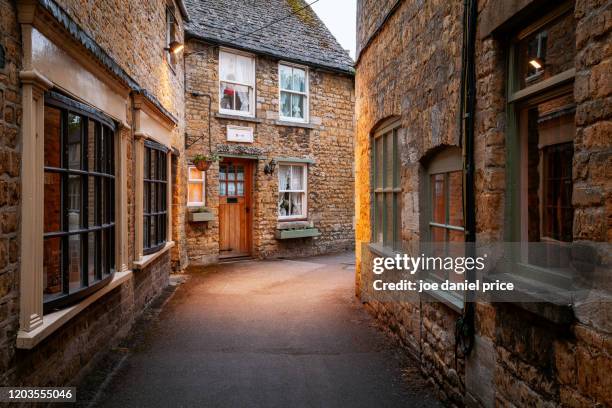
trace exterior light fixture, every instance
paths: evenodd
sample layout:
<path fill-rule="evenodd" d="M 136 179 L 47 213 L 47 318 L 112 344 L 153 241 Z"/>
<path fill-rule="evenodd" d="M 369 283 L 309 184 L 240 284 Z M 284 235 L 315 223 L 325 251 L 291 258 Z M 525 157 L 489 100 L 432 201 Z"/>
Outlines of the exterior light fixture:
<path fill-rule="evenodd" d="M 264 169 L 264 173 L 268 175 L 269 175 L 273 174 L 276 166 L 276 161 L 273 159 L 271 159 L 269 163 L 265 165 Z"/>
<path fill-rule="evenodd" d="M 168 51 L 173 54 L 177 54 L 178 53 L 184 49 L 184 44 L 181 43 L 177 41 L 172 41 L 167 48 L 164 49 L 167 51 Z"/>
<path fill-rule="evenodd" d="M 537 70 L 541 69 L 542 68 L 542 64 L 540 60 L 536 58 L 529 61 L 529 64 L 534 68 Z"/>
<path fill-rule="evenodd" d="M 5 52 L 4 48 L 0 45 L 0 69 L 4 69 L 5 67 L 6 62 L 5 57 Z"/>

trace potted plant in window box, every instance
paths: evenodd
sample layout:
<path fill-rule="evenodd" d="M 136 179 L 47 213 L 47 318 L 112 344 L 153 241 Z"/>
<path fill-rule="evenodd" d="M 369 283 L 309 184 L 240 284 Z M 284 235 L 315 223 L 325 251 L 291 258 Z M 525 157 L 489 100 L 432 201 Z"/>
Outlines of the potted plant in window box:
<path fill-rule="evenodd" d="M 190 222 L 208 222 L 214 220 L 214 215 L 210 209 L 206 207 L 200 207 L 193 210 L 188 213 L 188 218 Z"/>
<path fill-rule="evenodd" d="M 215 154 L 213 153 L 209 155 L 205 155 L 199 154 L 193 157 L 192 161 L 193 163 L 199 171 L 207 171 L 212 163 L 219 160 L 219 157 Z"/>

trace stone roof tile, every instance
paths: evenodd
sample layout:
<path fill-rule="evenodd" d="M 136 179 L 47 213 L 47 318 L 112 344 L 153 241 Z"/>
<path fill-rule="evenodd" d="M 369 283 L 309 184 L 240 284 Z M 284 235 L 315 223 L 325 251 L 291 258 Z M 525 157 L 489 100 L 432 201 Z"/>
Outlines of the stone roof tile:
<path fill-rule="evenodd" d="M 307 65 L 324 68 L 338 72 L 354 74 L 352 59 L 310 7 L 305 7 L 307 3 L 303 0 L 184 0 L 191 20 L 186 26 L 187 36 L 218 44 L 245 50 Z"/>

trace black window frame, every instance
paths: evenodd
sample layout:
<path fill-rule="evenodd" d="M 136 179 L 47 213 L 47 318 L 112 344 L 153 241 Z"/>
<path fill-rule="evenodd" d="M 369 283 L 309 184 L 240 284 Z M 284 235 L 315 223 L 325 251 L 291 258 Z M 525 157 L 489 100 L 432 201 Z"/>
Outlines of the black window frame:
<path fill-rule="evenodd" d="M 160 144 L 150 140 L 145 140 L 144 147 L 143 172 L 143 254 L 148 255 L 159 251 L 166 245 L 167 239 L 168 209 L 167 191 L 168 187 L 168 176 L 167 172 L 168 148 Z M 155 239 L 152 239 L 151 220 L 155 220 Z M 154 191 L 154 195 L 150 193 Z"/>
<path fill-rule="evenodd" d="M 43 232 L 43 240 L 61 238 L 61 293 L 43 295 L 43 312 L 48 313 L 66 306 L 86 297 L 100 289 L 111 281 L 116 270 L 115 244 L 116 240 L 115 215 L 115 145 L 116 124 L 112 119 L 97 110 L 54 91 L 45 92 L 45 106 L 60 110 L 60 167 L 43 166 L 44 173 L 61 174 L 61 225 L 59 231 Z M 70 168 L 68 156 L 68 114 L 76 115 L 81 118 L 80 169 Z M 69 240 L 71 236 L 80 236 L 81 288 L 70 293 L 69 258 L 70 248 Z M 67 207 L 70 203 L 70 176 L 80 176 L 81 194 L 80 198 L 81 212 L 79 229 L 70 230 Z M 95 151 L 94 168 L 89 169 L 88 144 L 90 122 L 94 123 Z M 94 282 L 89 282 L 89 234 L 94 234 L 95 239 Z M 89 221 L 89 201 L 90 181 L 94 183 L 94 215 L 93 226 Z M 103 184 L 106 194 L 101 193 Z M 105 254 L 101 254 L 103 246 Z"/>

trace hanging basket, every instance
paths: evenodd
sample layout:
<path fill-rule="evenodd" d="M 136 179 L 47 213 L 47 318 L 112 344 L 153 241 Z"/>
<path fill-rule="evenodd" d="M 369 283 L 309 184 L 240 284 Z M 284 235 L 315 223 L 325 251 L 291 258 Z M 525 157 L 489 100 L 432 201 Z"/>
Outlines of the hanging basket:
<path fill-rule="evenodd" d="M 201 160 L 194 163 L 196 167 L 199 171 L 207 171 L 212 163 L 212 161 L 202 160 Z"/>

